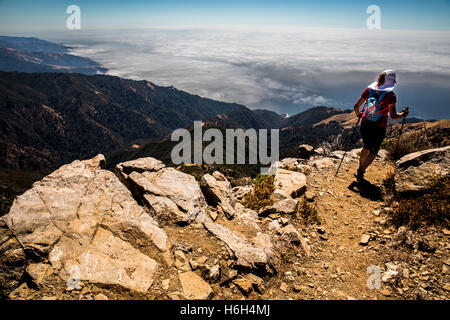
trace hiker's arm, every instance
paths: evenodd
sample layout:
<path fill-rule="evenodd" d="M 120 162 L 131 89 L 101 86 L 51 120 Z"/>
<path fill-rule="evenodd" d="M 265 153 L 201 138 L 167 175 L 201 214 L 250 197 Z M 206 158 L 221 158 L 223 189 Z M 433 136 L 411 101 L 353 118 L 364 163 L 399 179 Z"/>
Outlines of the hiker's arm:
<path fill-rule="evenodd" d="M 354 106 L 354 110 L 358 118 L 361 117 L 361 113 L 359 109 L 364 102 L 365 101 L 364 99 L 360 97 L 357 102 L 356 102 Z"/>
<path fill-rule="evenodd" d="M 396 104 L 394 103 L 395 104 L 391 104 L 387 107 L 389 107 L 389 112 L 392 119 L 399 119 L 407 115 L 408 115 L 409 112 L 406 110 L 402 112 L 398 113 L 397 114 L 396 108 Z"/>

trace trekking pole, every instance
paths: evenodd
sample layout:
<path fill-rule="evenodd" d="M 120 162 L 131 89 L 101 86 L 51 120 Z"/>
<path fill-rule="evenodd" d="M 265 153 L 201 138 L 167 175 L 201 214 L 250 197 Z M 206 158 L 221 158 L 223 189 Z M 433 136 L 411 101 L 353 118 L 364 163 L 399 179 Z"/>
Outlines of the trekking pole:
<path fill-rule="evenodd" d="M 348 141 L 344 151 L 344 154 L 341 160 L 336 172 L 335 177 L 337 176 L 344 159 L 347 152 L 350 144 L 353 139 L 357 129 L 360 121 L 362 117 L 361 115 L 359 118 L 358 116 L 358 120 L 355 126 L 352 134 L 350 139 Z"/>
<path fill-rule="evenodd" d="M 399 134 L 399 136 L 396 148 L 395 150 L 397 151 L 399 146 L 400 141 L 402 133 L 406 118 L 406 116 L 404 116 L 402 122 Z M 409 107 L 404 108 L 401 112 L 408 111 L 409 109 Z"/>

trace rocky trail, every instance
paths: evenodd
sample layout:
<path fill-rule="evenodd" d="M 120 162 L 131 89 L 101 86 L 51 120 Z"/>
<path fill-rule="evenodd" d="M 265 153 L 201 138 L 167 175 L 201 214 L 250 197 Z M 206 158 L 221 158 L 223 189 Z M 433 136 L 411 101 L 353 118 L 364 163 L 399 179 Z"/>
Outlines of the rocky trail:
<path fill-rule="evenodd" d="M 380 154 L 366 174 L 367 184 L 359 185 L 353 175 L 358 164 L 358 149 L 348 153 L 338 176 L 333 176 L 343 152 L 339 150 L 324 156 L 323 151 L 304 146 L 298 150 L 300 158 L 282 159 L 273 179 L 272 204 L 255 211 L 246 207 L 245 195 L 251 194 L 255 187 L 246 184 L 232 188 L 230 182 L 219 172 L 203 175 L 200 181 L 153 158 L 144 158 L 118 164 L 115 174 L 106 170 L 103 156 L 67 164 L 35 184 L 32 188 L 16 199 L 8 215 L 0 218 L 0 292 L 5 298 L 14 299 L 324 299 L 449 299 L 449 232 L 446 228 L 430 227 L 413 231 L 405 227 L 396 228 L 391 222 L 392 207 L 383 192 L 382 183 L 397 167 Z M 421 189 L 423 170 L 432 168 L 443 176 L 448 176 L 449 147 L 409 156 L 397 169 L 397 188 Z M 313 220 L 306 223 L 302 213 L 315 208 L 319 222 Z M 422 171 L 420 178 L 413 174 Z"/>

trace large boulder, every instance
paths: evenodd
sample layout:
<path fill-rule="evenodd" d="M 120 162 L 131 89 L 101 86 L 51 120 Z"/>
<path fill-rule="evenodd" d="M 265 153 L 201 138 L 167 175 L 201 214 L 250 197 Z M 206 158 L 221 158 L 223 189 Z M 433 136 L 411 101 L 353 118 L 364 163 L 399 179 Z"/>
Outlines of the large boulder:
<path fill-rule="evenodd" d="M 170 248 L 165 231 L 160 228 L 155 220 L 137 204 L 130 192 L 112 172 L 103 169 L 105 161 L 101 154 L 90 160 L 76 161 L 62 167 L 34 184 L 33 188 L 16 198 L 8 214 L 2 218 L 29 258 L 34 262 L 49 262 L 53 270 L 53 274 L 57 274 L 71 286 L 78 281 L 87 281 L 104 284 L 116 284 L 132 290 L 146 292 L 150 287 L 159 264 L 170 260 Z"/>
<path fill-rule="evenodd" d="M 274 179 L 274 190 L 276 191 L 278 190 L 286 194 L 291 197 L 298 197 L 302 195 L 306 190 L 306 184 L 307 182 L 306 177 L 303 173 L 281 169 L 277 169 Z"/>
<path fill-rule="evenodd" d="M 211 205 L 215 207 L 220 206 L 225 214 L 229 219 L 233 218 L 235 214 L 235 208 L 236 200 L 235 200 L 231 185 L 224 175 L 217 171 L 215 171 L 212 175 L 208 174 L 203 175 L 200 184 L 201 189 L 204 195 L 207 202 Z"/>
<path fill-rule="evenodd" d="M 426 190 L 434 179 L 449 176 L 450 172 L 450 146 L 441 148 L 431 149 L 417 152 L 406 155 L 397 161 L 397 173 L 395 179 L 395 188 L 398 193 L 412 192 L 422 192 Z"/>
<path fill-rule="evenodd" d="M 146 166 L 138 167 L 137 171 L 132 171 L 137 165 L 130 166 L 125 163 L 117 165 L 116 170 L 137 199 L 150 208 L 154 215 L 159 219 L 163 221 L 171 221 L 177 224 L 188 224 L 194 221 L 199 214 L 203 216 L 206 212 L 206 201 L 194 177 L 171 168 L 165 168 L 153 158 L 146 158 L 145 162 Z M 129 168 L 126 170 L 121 168 Z M 145 167 L 149 168 L 146 171 Z"/>

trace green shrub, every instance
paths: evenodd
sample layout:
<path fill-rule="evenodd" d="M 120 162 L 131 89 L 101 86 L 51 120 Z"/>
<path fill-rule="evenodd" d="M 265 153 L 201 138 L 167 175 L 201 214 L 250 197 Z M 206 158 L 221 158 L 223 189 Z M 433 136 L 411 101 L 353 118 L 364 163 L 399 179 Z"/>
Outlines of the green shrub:
<path fill-rule="evenodd" d="M 302 220 L 304 224 L 316 223 L 320 224 L 320 220 L 317 209 L 315 203 L 314 205 L 309 203 L 306 199 L 302 198 L 297 208 L 297 214 Z"/>
<path fill-rule="evenodd" d="M 421 226 L 428 225 L 442 225 L 445 227 L 449 227 L 450 217 L 450 177 L 443 178 L 445 179 L 436 180 L 430 184 L 429 192 L 418 197 L 413 197 L 405 199 L 399 199 L 397 204 L 393 208 L 392 217 L 392 221 L 396 226 L 407 225 L 412 229 L 416 229 Z"/>
<path fill-rule="evenodd" d="M 274 175 L 258 175 L 254 180 L 252 184 L 254 185 L 252 192 L 244 197 L 244 205 L 249 208 L 254 210 L 258 210 L 265 206 L 272 205 L 273 201 L 271 197 L 273 193 L 274 189 L 273 183 L 274 179 Z"/>
<path fill-rule="evenodd" d="M 396 194 L 395 193 L 395 171 L 391 170 L 392 171 L 389 171 L 386 177 L 383 181 L 382 183 L 383 189 L 384 199 L 387 205 L 390 205 L 394 199 Z"/>

